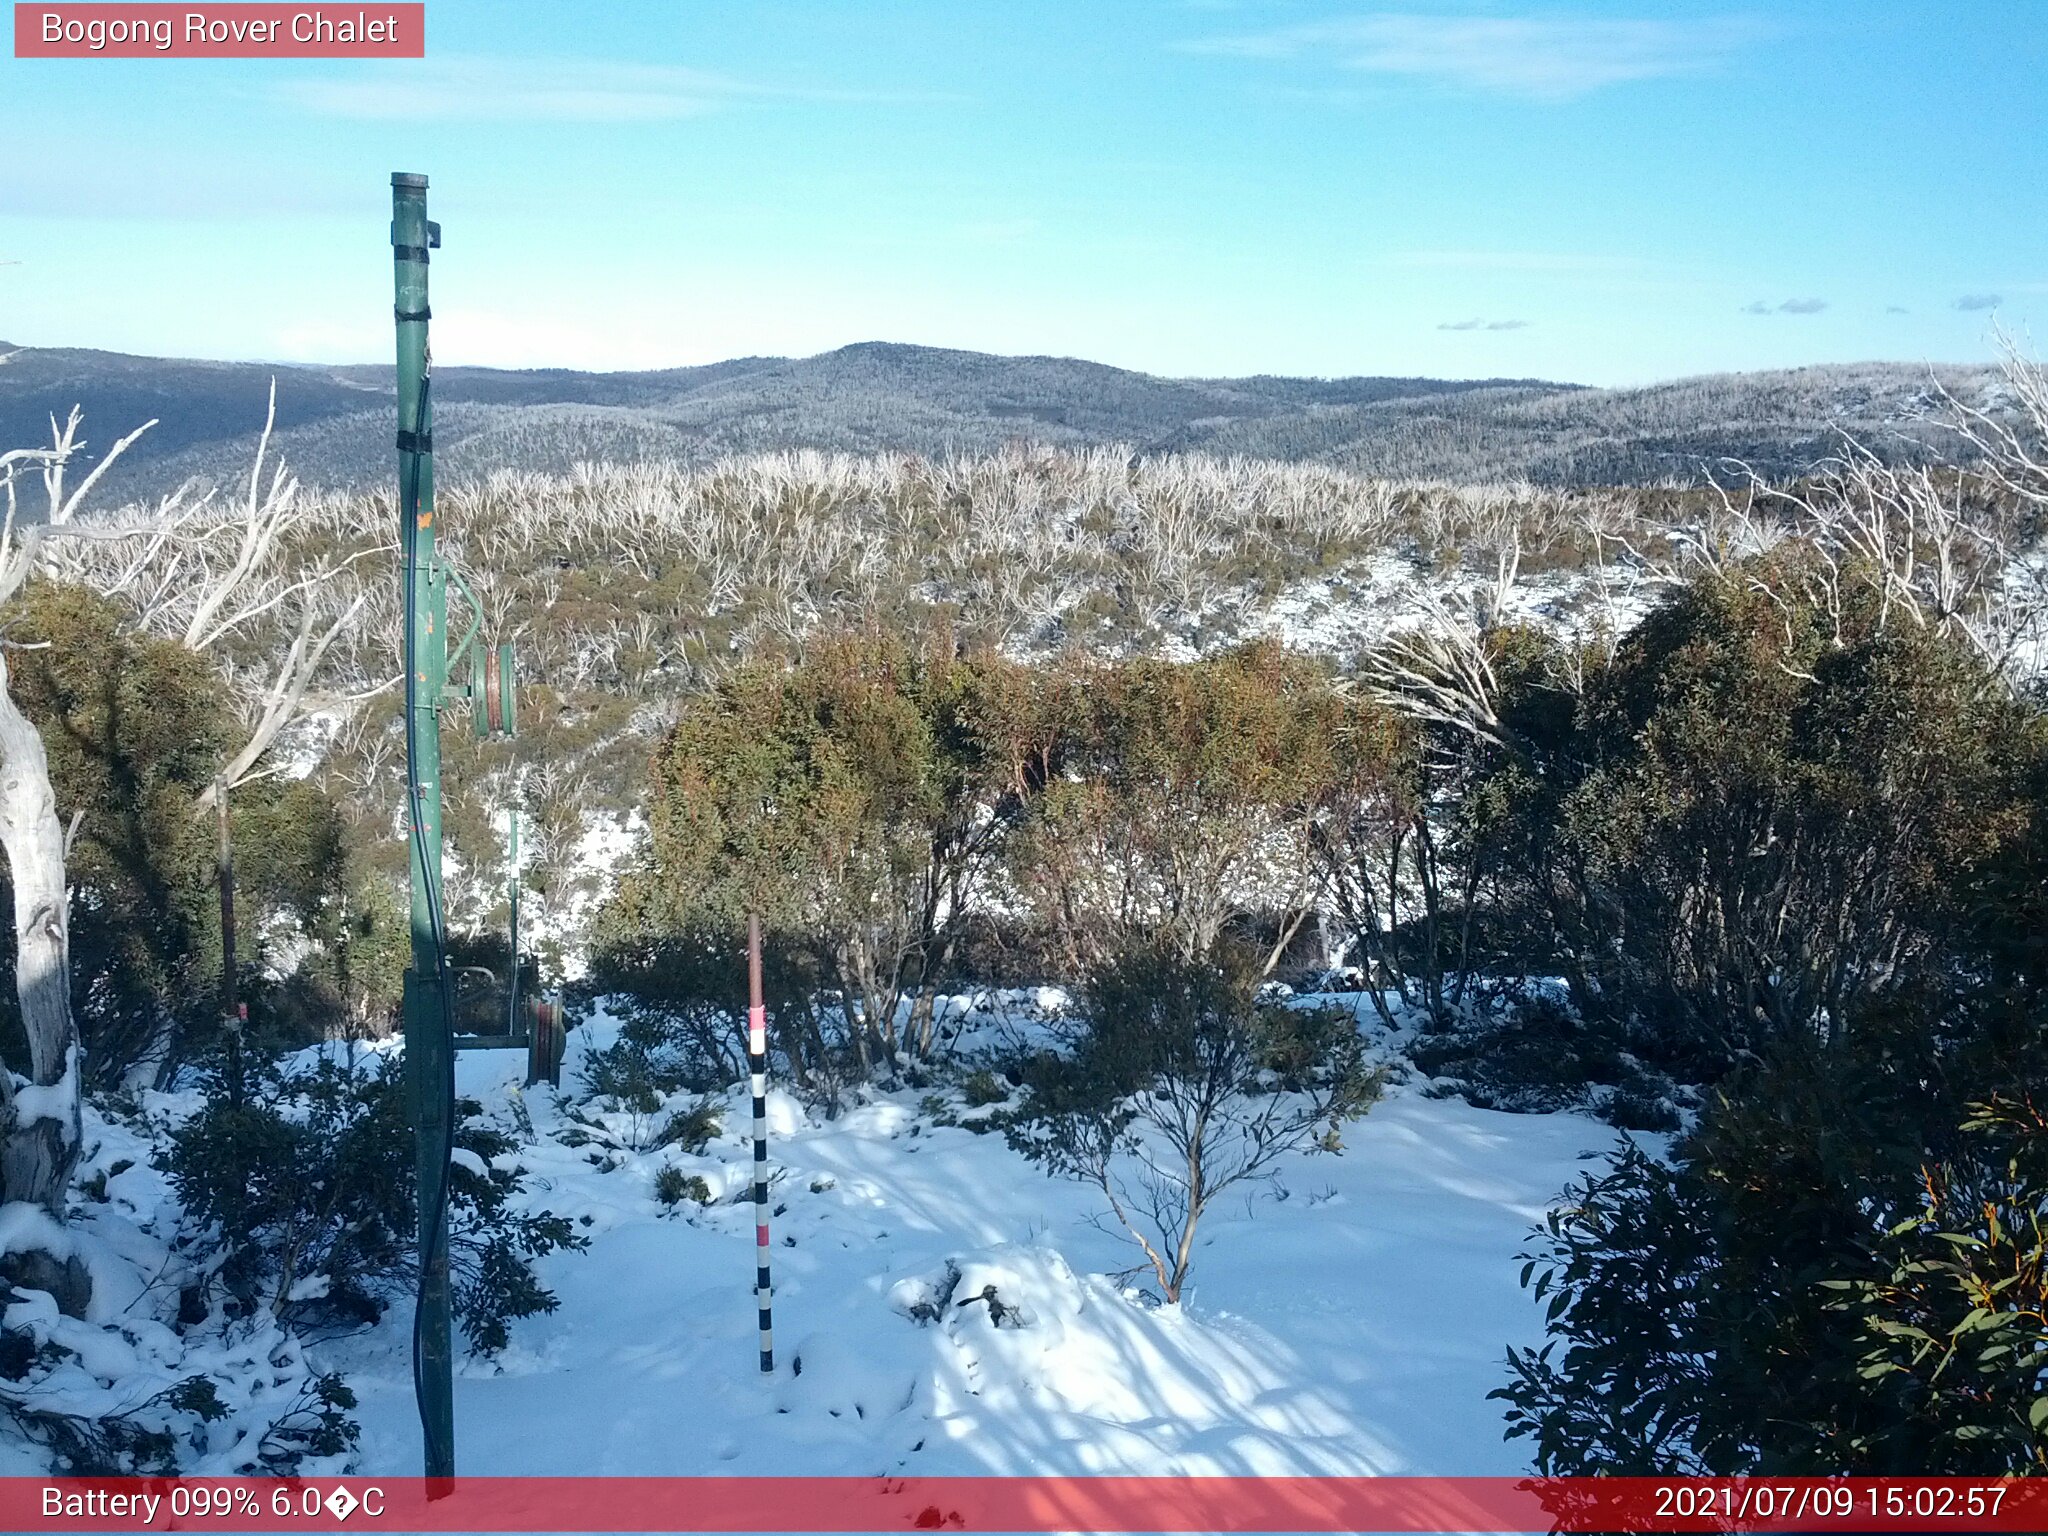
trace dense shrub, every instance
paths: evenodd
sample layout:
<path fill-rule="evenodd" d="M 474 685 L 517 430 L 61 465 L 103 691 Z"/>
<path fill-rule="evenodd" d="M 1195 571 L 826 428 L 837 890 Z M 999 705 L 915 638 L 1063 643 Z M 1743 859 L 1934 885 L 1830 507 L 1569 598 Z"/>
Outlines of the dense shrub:
<path fill-rule="evenodd" d="M 609 996 L 624 1018 L 616 1042 L 586 1054 L 581 1076 L 591 1093 L 622 1099 L 651 1100 L 686 1088 L 701 1092 L 725 1087 L 745 1074 L 744 1018 L 746 987 L 744 952 L 731 934 L 698 928 L 664 931 L 656 927 L 620 933 L 628 920 L 617 903 L 605 916 L 604 929 L 579 992 L 588 998 Z M 788 971 L 780 964 L 768 972 L 779 981 Z"/>
<path fill-rule="evenodd" d="M 80 588 L 37 582 L 4 615 L 11 634 L 29 642 L 9 658 L 9 690 L 43 735 L 61 819 L 77 824 L 66 869 L 73 888 L 70 927 L 74 1003 L 90 1087 L 111 1087 L 145 1057 L 156 1071 L 207 1047 L 219 1029 L 220 931 L 213 816 L 193 813 L 238 737 L 212 665 L 184 647 L 137 631 L 120 605 Z M 238 961 L 253 975 L 278 917 L 302 932 L 318 930 L 342 869 L 340 822 L 332 805 L 312 785 L 266 778 L 237 790 L 231 803 L 238 910 Z M 9 1058 L 21 1065 L 11 945 L 0 959 L 0 1015 Z"/>
<path fill-rule="evenodd" d="M 1055 943 L 1067 974 L 1098 967 L 1109 956 L 1131 946 L 1162 942 L 1190 961 L 1204 958 L 1255 914 L 1275 914 L 1280 922 L 1260 969 L 1269 970 L 1316 905 L 1318 874 L 1308 852 L 1313 813 L 1336 792 L 1345 771 L 1343 751 L 1355 714 L 1374 710 L 1337 692 L 1323 667 L 1269 642 L 1186 663 L 1139 659 L 1120 664 L 1077 664 L 1039 689 L 1044 782 L 1007 854 L 1011 883 Z"/>
<path fill-rule="evenodd" d="M 978 1069 L 969 1075 L 962 1085 L 962 1096 L 970 1108 L 980 1108 L 1007 1101 L 1012 1091 L 1009 1085 L 988 1069 Z"/>
<path fill-rule="evenodd" d="M 658 1202 L 665 1207 L 674 1207 L 686 1200 L 702 1205 L 710 1203 L 712 1197 L 708 1184 L 700 1175 L 688 1174 L 675 1164 L 663 1164 L 656 1172 L 653 1191 Z"/>
<path fill-rule="evenodd" d="M 1924 1170 L 1920 1206 L 1884 1233 L 1864 1274 L 1821 1282 L 1838 1294 L 1831 1304 L 1862 1326 L 1865 1349 L 1855 1373 L 1860 1388 L 1874 1399 L 1874 1410 L 1841 1449 L 1876 1466 L 1961 1468 L 2048 1473 L 2048 1397 L 2040 1390 L 2048 1364 L 2048 1121 L 2033 1103 L 2004 1101 L 1976 1106 L 1963 1127 L 1965 1139 L 1949 1159 Z"/>
<path fill-rule="evenodd" d="M 1521 735 L 1527 756 L 1507 766 L 1521 909 L 1554 936 L 1556 965 L 1582 1018 L 1609 1021 L 1652 1057 L 1705 1080 L 1794 1035 L 1838 1040 L 1881 1011 L 1909 1006 L 1934 1030 L 1953 1028 L 1961 955 L 1984 952 L 1986 911 L 1979 895 L 2002 853 L 2029 825 L 2032 781 L 2045 750 L 2043 727 L 1958 639 L 1906 624 L 1879 625 L 1874 598 L 1840 613 L 1790 603 L 1731 579 L 1702 579 L 1651 616 L 1589 682 L 1567 727 Z"/>
<path fill-rule="evenodd" d="M 1510 1351 L 1509 1435 L 1531 1437 L 1539 1469 L 1553 1474 L 1917 1474 L 2039 1470 L 2048 1465 L 2048 1410 L 2037 1409 L 2039 1373 L 2048 1358 L 2041 1223 L 2048 1181 L 2038 1114 L 1981 1110 L 1922 1153 L 1914 1146 L 1915 1090 L 1868 1063 L 1856 1068 L 1788 1053 L 1731 1091 L 1669 1164 L 1632 1150 L 1567 1194 L 1523 1274 L 1551 1310 L 1552 1340 L 1537 1351 Z"/>
<path fill-rule="evenodd" d="M 922 647 L 873 634 L 821 638 L 796 665 L 752 662 L 687 707 L 657 752 L 652 766 L 649 863 L 628 876 L 608 916 L 604 938 L 623 962 L 653 968 L 655 951 L 677 935 L 736 934 L 754 911 L 786 950 L 801 947 L 836 993 L 841 1040 L 866 1070 L 892 1067 L 899 1049 L 923 1057 L 935 1046 L 933 1001 L 1005 824 L 1006 772 L 988 726 L 1009 665 L 992 658 L 961 659 L 942 638 Z M 702 990 L 656 974 L 654 992 L 674 1000 Z M 814 1041 L 785 1033 L 783 1043 L 804 1070 Z"/>
<path fill-rule="evenodd" d="M 243 1475 L 288 1476 L 302 1473 L 309 1458 L 332 1463 L 355 1448 L 360 1429 L 349 1415 L 357 1401 L 340 1376 L 311 1371 L 296 1341 L 275 1332 L 255 1334 L 240 1348 L 199 1352 L 207 1366 L 137 1401 L 131 1380 L 121 1406 L 98 1414 L 77 1413 L 79 1376 L 105 1378 L 131 1340 L 117 1337 L 93 1351 L 89 1367 L 80 1352 L 48 1337 L 38 1345 L 29 1329 L 0 1329 L 0 1419 L 47 1458 L 51 1470 L 61 1476 L 122 1477 L 177 1474 L 199 1456 L 218 1456 L 221 1421 L 243 1417 L 234 1469 Z M 263 1406 L 222 1400 L 224 1384 L 240 1399 L 259 1393 L 270 1400 Z M 220 1373 L 238 1368 L 250 1374 L 237 1382 Z M 288 1399 L 280 1390 L 296 1383 L 298 1391 Z"/>
<path fill-rule="evenodd" d="M 375 1320 L 392 1301 L 409 1290 L 417 1274 L 414 1146 L 400 1067 L 381 1055 L 346 1062 L 324 1055 L 309 1063 L 245 1058 L 245 1090 L 237 1099 L 215 1075 L 204 1108 L 175 1132 L 164 1161 L 200 1247 L 218 1246 L 209 1282 L 233 1314 L 264 1312 L 299 1328 L 347 1328 Z M 509 1138 L 477 1121 L 478 1105 L 465 1099 L 457 1103 L 456 1156 L 450 1179 L 450 1259 L 456 1313 L 474 1350 L 487 1355 L 505 1346 L 510 1321 L 554 1310 L 556 1299 L 534 1276 L 531 1261 L 550 1252 L 586 1246 L 565 1218 L 519 1207 L 520 1175 L 493 1163 L 514 1146 Z"/>
<path fill-rule="evenodd" d="M 722 1130 L 722 1114 L 716 1102 L 707 1098 L 669 1116 L 657 1134 L 655 1141 L 656 1146 L 676 1146 L 691 1154 L 701 1154 Z"/>

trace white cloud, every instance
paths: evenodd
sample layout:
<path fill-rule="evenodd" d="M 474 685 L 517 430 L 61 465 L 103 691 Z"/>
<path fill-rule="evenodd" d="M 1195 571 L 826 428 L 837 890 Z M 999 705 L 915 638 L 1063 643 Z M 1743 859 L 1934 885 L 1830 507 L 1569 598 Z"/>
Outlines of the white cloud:
<path fill-rule="evenodd" d="M 1472 90 L 1550 101 L 1571 99 L 1611 85 L 1706 71 L 1761 34 L 1762 28 L 1745 18 L 1636 19 L 1553 16 L 1427 16 L 1383 12 L 1250 34 L 1199 40 L 1180 45 L 1183 51 L 1257 59 L 1316 59 L 1359 72 L 1407 77 Z"/>
<path fill-rule="evenodd" d="M 355 74 L 313 76 L 279 83 L 273 92 L 299 110 L 344 118 L 539 121 L 644 122 L 700 117 L 747 101 L 769 99 L 824 101 L 938 100 L 760 84 L 689 67 L 600 60 L 530 59 L 449 56 L 418 61 L 390 61 L 367 65 Z"/>
<path fill-rule="evenodd" d="M 1572 253 L 1499 250 L 1406 250 L 1388 254 L 1386 264 L 1407 268 L 1457 270 L 1575 273 L 1639 271 L 1646 263 L 1629 256 L 1595 253 Z"/>

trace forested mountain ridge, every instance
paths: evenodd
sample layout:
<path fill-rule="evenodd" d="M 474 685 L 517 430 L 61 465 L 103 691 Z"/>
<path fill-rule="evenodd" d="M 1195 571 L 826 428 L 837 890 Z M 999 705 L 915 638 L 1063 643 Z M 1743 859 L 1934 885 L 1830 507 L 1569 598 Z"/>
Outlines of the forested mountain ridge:
<path fill-rule="evenodd" d="M 442 367 L 435 376 L 436 433 L 443 478 L 458 479 L 497 469 L 562 471 L 579 462 L 705 462 L 725 455 L 794 448 L 928 454 L 985 452 L 1017 440 L 1069 448 L 1114 444 L 1142 452 L 1194 451 L 1325 464 L 1389 478 L 1476 481 L 1527 480 L 1546 485 L 1698 482 L 1715 462 L 1738 457 L 1768 474 L 1793 471 L 1831 449 L 1839 430 L 1884 439 L 1924 410 L 1942 388 L 1975 395 L 1990 381 L 1989 370 L 1878 363 L 1703 377 L 1609 391 L 1532 379 L 1311 378 L 1169 379 L 1069 358 L 1022 357 L 865 342 L 808 358 L 747 357 L 696 367 L 623 373 Z M 160 495 L 192 476 L 231 484 L 249 461 L 272 376 L 277 378 L 278 445 L 306 484 L 344 489 L 378 483 L 390 470 L 391 371 L 380 365 L 319 366 L 145 358 L 103 351 L 0 346 L 0 438 L 31 443 L 47 434 L 46 417 L 80 403 L 105 435 L 154 419 L 159 423 L 127 458 L 115 497 Z"/>

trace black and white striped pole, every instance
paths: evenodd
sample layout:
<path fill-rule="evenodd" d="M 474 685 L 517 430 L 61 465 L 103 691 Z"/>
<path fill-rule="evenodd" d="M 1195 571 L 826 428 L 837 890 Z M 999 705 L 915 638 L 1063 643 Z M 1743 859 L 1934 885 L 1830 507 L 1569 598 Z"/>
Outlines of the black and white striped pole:
<path fill-rule="evenodd" d="M 756 1294 L 760 1335 L 760 1371 L 772 1375 L 773 1365 L 767 1151 L 766 1088 L 766 1024 L 763 991 L 761 934 L 758 915 L 750 915 L 748 926 L 748 971 L 749 975 L 748 1050 L 753 1109 L 754 1183 L 757 1257 Z"/>

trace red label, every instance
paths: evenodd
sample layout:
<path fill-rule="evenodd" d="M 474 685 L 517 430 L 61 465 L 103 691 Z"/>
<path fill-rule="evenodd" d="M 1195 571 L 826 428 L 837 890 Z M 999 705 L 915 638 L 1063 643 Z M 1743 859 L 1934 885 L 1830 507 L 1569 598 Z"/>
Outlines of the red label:
<path fill-rule="evenodd" d="M 424 3 L 291 5 L 270 3 L 178 4 L 15 4 L 14 8 L 14 53 L 17 58 L 306 58 L 310 57 L 419 58 L 424 56 Z"/>
<path fill-rule="evenodd" d="M 921 1477 L 486 1477 L 433 1481 L 398 1475 L 297 1480 L 0 1478 L 0 1526 L 12 1531 L 160 1531 L 661 1532 L 902 1533 L 915 1531 L 1157 1533 L 1212 1532 L 1392 1533 L 2042 1531 L 2048 1523 L 2048 1480 L 1998 1478 L 1543 1478 L 1157 1476 Z"/>

